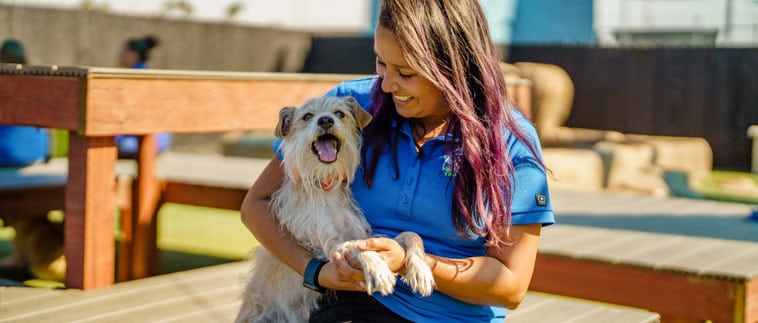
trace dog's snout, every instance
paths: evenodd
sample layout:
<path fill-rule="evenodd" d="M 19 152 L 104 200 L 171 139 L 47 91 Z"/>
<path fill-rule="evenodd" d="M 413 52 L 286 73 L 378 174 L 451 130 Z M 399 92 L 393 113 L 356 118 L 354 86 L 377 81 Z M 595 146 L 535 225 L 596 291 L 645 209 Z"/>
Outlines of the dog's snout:
<path fill-rule="evenodd" d="M 317 122 L 318 126 L 326 130 L 326 129 L 330 129 L 334 124 L 334 119 L 331 117 L 327 116 L 323 116 L 319 118 Z"/>

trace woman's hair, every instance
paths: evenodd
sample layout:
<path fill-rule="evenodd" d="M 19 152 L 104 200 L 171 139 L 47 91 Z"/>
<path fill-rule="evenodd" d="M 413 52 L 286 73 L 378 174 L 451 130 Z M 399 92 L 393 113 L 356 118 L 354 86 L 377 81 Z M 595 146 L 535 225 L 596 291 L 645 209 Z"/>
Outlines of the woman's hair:
<path fill-rule="evenodd" d="M 134 38 L 127 41 L 125 46 L 127 49 L 138 53 L 139 57 L 139 61 L 145 62 L 149 60 L 149 53 L 151 49 L 155 47 L 159 44 L 159 40 L 154 36 L 148 35 L 141 38 Z"/>
<path fill-rule="evenodd" d="M 0 63 L 27 64 L 27 59 L 25 53 L 24 47 L 19 41 L 12 39 L 7 39 L 0 47 Z"/>
<path fill-rule="evenodd" d="M 445 169 L 454 177 L 453 220 L 461 235 L 468 238 L 487 237 L 488 245 L 496 245 L 502 241 L 501 236 L 509 234 L 511 197 L 514 190 L 513 165 L 507 150 L 505 135 L 509 132 L 526 144 L 533 154 L 538 157 L 537 148 L 518 125 L 513 110 L 508 106 L 504 79 L 499 66 L 499 59 L 491 39 L 483 12 L 476 0 L 382 0 L 378 24 L 393 33 L 411 68 L 430 81 L 440 90 L 451 113 L 445 136 L 445 152 L 451 163 Z M 389 132 L 391 122 L 400 118 L 393 105 L 391 95 L 382 91 L 380 78 L 374 86 L 372 94 L 374 120 L 366 130 L 366 143 L 373 148 L 367 157 L 364 179 L 371 187 L 380 153 L 388 142 L 395 168 L 395 178 L 399 177 L 398 172 L 396 143 L 400 126 Z"/>

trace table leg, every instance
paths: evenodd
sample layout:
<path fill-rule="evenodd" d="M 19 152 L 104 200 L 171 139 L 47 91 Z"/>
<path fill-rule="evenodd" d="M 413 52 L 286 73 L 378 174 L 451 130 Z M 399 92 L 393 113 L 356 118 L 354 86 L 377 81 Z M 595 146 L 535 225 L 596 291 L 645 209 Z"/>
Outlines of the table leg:
<path fill-rule="evenodd" d="M 114 281 L 114 210 L 115 200 L 113 195 L 114 187 L 114 173 L 117 153 L 113 137 L 86 137 L 71 131 L 69 147 L 69 170 L 67 182 L 65 212 L 65 254 L 67 263 L 66 286 L 72 288 L 91 289 L 111 285 Z"/>
<path fill-rule="evenodd" d="M 157 135 L 150 134 L 140 137 L 140 150 L 138 158 L 139 168 L 135 204 L 136 215 L 133 222 L 133 239 L 132 278 L 136 279 L 157 274 L 159 269 L 159 261 L 157 245 L 157 237 L 156 214 L 161 194 L 160 185 L 156 177 L 157 155 Z"/>
<path fill-rule="evenodd" d="M 134 198 L 132 193 L 134 189 L 134 182 L 132 177 L 127 175 L 117 177 L 116 191 L 117 205 L 121 215 L 120 224 L 121 230 L 121 234 L 119 242 L 117 268 L 116 277 L 118 282 L 128 281 L 132 279 L 131 272 L 132 261 L 133 225 L 133 214 Z"/>

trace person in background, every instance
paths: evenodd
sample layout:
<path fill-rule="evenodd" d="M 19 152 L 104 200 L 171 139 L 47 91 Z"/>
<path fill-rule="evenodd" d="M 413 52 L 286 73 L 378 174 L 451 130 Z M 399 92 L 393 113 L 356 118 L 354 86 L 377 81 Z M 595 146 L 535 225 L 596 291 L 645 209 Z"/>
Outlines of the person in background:
<path fill-rule="evenodd" d="M 127 40 L 119 54 L 119 67 L 143 69 L 149 68 L 148 62 L 150 57 L 150 51 L 159 44 L 159 40 L 154 36 L 148 35 L 144 37 L 134 38 Z M 138 152 L 139 144 L 137 137 L 130 135 L 118 135 L 115 140 L 118 150 L 119 158 L 136 158 Z M 172 137 L 170 133 L 158 133 L 157 144 L 157 148 L 159 153 L 168 149 L 171 145 Z"/>
<path fill-rule="evenodd" d="M 48 155 L 49 137 L 45 129 L 23 126 L 18 126 L 0 125 L 0 166 L 26 166 L 47 159 Z M 27 60 L 24 47 L 21 42 L 13 39 L 8 39 L 3 42 L 0 48 L 0 63 L 27 64 Z"/>
<path fill-rule="evenodd" d="M 64 239 L 62 222 L 50 222 L 44 213 L 36 216 L 9 213 L 0 213 L 1 226 L 12 227 L 15 231 L 12 256 L 0 258 L 0 269 L 3 275 L 9 275 L 15 277 L 27 277 L 27 273 L 37 278 L 62 282 L 65 277 L 66 265 L 64 254 Z M 46 160 L 49 156 L 49 136 L 46 129 L 22 126 L 0 125 L 0 167 L 22 167 Z M 4 41 L 0 47 L 0 63 L 28 64 L 24 47 L 18 40 L 9 39 Z"/>

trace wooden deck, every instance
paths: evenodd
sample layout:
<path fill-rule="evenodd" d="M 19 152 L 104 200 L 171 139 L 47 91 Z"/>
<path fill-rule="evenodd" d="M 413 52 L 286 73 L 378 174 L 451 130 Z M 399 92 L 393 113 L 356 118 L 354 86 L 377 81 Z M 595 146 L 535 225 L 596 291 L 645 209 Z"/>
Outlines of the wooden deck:
<path fill-rule="evenodd" d="M 534 276 L 531 286 L 534 290 L 649 309 L 661 314 L 664 320 L 681 321 L 745 322 L 752 323 L 758 321 L 758 243 L 745 241 L 704 238 L 675 235 L 563 225 L 557 225 L 543 230 L 541 243 Z"/>
<path fill-rule="evenodd" d="M 240 305 L 239 296 L 244 285 L 243 278 L 250 266 L 245 261 L 227 264 L 121 283 L 102 289 L 86 291 L 76 290 L 50 290 L 14 287 L 0 287 L 0 322 L 219 322 L 232 322 Z M 519 309 L 508 315 L 507 323 L 530 322 L 614 322 L 625 323 L 658 322 L 659 314 L 643 310 L 530 292 Z"/>
<path fill-rule="evenodd" d="M 242 278 L 247 266 L 240 262 L 147 278 L 118 284 L 111 287 L 91 291 L 71 290 L 49 290 L 13 287 L 0 288 L 0 322 L 181 322 L 232 322 L 240 305 L 239 296 L 243 288 Z"/>

